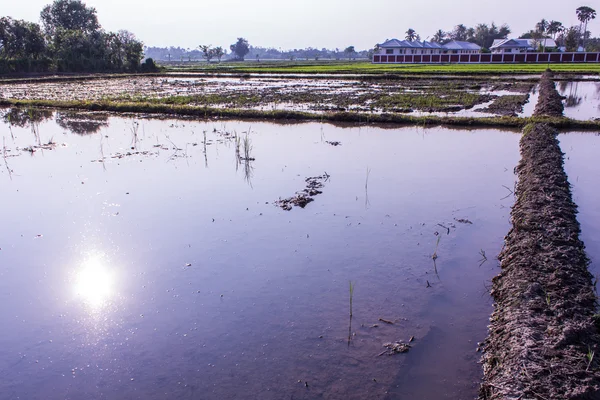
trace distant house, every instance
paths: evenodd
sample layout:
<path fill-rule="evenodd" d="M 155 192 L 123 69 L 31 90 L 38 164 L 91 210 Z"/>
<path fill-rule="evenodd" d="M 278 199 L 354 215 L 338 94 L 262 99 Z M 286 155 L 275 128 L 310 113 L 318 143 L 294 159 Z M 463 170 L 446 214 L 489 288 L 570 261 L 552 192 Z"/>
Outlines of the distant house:
<path fill-rule="evenodd" d="M 452 41 L 447 43 L 442 46 L 446 53 L 453 54 L 477 54 L 481 53 L 481 47 L 475 43 L 460 41 L 456 41 Z"/>
<path fill-rule="evenodd" d="M 557 44 L 553 39 L 548 38 L 544 39 L 495 39 L 490 49 L 493 54 L 509 54 L 533 52 L 538 51 L 540 46 L 545 47 L 545 49 L 557 49 Z"/>
<path fill-rule="evenodd" d="M 451 54 L 479 54 L 481 50 L 480 46 L 469 42 L 453 41 L 443 45 L 435 42 L 419 41 L 410 41 L 394 39 L 390 39 L 379 45 L 375 55 L 428 55 Z"/>

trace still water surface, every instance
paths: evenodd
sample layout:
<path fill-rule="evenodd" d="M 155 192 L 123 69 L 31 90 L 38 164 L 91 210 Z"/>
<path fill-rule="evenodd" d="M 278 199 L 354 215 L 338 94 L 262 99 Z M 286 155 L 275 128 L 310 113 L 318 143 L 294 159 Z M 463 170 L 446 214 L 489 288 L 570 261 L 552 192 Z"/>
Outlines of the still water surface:
<path fill-rule="evenodd" d="M 402 128 L 350 127 L 313 123 L 290 125 L 250 122 L 201 122 L 58 114 L 33 124 L 17 113 L 0 130 L 7 151 L 1 167 L 0 258 L 0 399 L 336 399 L 343 398 L 470 399 L 476 396 L 481 372 L 477 342 L 484 339 L 492 304 L 486 288 L 498 270 L 496 258 L 508 228 L 519 135 L 508 131 Z M 305 188 L 305 177 L 329 174 L 322 192 L 305 209 L 281 210 L 272 203 Z M 253 161 L 237 163 L 233 133 L 251 140 Z M 413 337 L 409 353 L 380 357 L 384 343 Z M 349 281 L 354 282 L 353 317 L 349 318 Z M 55 142 L 55 149 L 23 148 Z"/>

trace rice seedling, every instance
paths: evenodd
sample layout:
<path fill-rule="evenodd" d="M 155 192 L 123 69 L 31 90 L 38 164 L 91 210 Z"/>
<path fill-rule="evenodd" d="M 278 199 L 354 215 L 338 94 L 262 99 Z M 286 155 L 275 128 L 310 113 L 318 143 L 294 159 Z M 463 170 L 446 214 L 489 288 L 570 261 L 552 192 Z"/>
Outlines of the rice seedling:
<path fill-rule="evenodd" d="M 132 141 L 131 146 L 135 149 L 137 149 L 137 145 L 139 140 L 138 137 L 139 124 L 137 121 L 133 121 L 130 129 L 132 133 Z"/>
<path fill-rule="evenodd" d="M 205 168 L 208 168 L 207 151 L 207 145 L 206 130 L 204 130 L 203 133 L 203 153 L 205 161 Z"/>
<path fill-rule="evenodd" d="M 352 317 L 353 313 L 353 297 L 355 285 L 355 283 L 351 281 L 349 281 L 349 296 L 350 313 L 350 317 Z"/>
<path fill-rule="evenodd" d="M 238 163 L 238 165 L 241 159 L 241 154 L 240 150 L 241 146 L 241 140 L 239 136 L 238 137 L 237 132 L 234 131 L 234 141 L 236 160 L 237 158 Z"/>
<path fill-rule="evenodd" d="M 245 161 L 252 161 L 256 160 L 251 156 L 252 148 L 253 150 L 252 142 L 248 134 L 246 134 L 242 141 L 242 147 L 244 156 L 241 158 Z"/>
<path fill-rule="evenodd" d="M 590 366 L 593 361 L 595 353 L 595 351 L 591 350 L 591 349 L 588 344 L 588 351 L 586 355 L 587 361 L 588 359 L 588 364 L 586 370 L 587 371 L 589 370 Z"/>

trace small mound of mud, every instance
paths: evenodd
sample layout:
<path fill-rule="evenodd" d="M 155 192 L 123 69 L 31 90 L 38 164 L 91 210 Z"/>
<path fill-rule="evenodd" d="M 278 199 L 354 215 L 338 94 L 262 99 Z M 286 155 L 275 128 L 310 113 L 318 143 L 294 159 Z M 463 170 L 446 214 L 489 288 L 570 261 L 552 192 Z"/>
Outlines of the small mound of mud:
<path fill-rule="evenodd" d="M 408 352 L 412 346 L 409 344 L 401 342 L 395 342 L 391 343 L 386 343 L 382 346 L 388 349 L 379 355 L 388 354 L 386 355 L 391 355 Z"/>
<path fill-rule="evenodd" d="M 314 201 L 314 197 L 322 193 L 321 189 L 324 187 L 324 182 L 330 179 L 330 175 L 325 172 L 324 175 L 313 177 L 305 178 L 306 188 L 298 192 L 294 196 L 287 198 L 278 200 L 273 203 L 284 210 L 289 211 L 295 206 L 302 208 L 305 208 L 310 202 Z"/>
<path fill-rule="evenodd" d="M 511 116 L 515 117 L 522 112 L 524 106 L 527 102 L 529 98 L 529 94 L 521 94 L 519 95 L 508 95 L 500 96 L 495 99 L 493 103 L 486 107 L 477 110 L 475 110 L 479 112 L 492 113 L 497 115 L 506 116 Z"/>
<path fill-rule="evenodd" d="M 563 167 L 563 156 L 556 136 L 558 132 L 544 123 L 526 126 L 520 145 L 522 159 L 516 169 L 519 181 L 515 192 L 516 202 L 511 213 L 513 227 L 505 238 L 505 245 L 499 257 L 502 270 L 493 280 L 491 293 L 495 301 L 488 337 L 483 344 L 483 357 L 484 379 L 480 389 L 480 399 L 600 399 L 600 364 L 597 355 L 600 348 L 600 335 L 594 323 L 594 316 L 597 302 L 583 242 L 579 239 L 580 227 L 576 218 L 577 208 L 572 199 L 569 183 Z"/>
<path fill-rule="evenodd" d="M 547 70 L 542 76 L 539 85 L 539 98 L 533 114 L 535 116 L 544 116 L 559 117 L 563 116 L 564 106 L 562 102 L 562 98 L 556 89 L 552 79 L 553 75 L 551 71 Z"/>

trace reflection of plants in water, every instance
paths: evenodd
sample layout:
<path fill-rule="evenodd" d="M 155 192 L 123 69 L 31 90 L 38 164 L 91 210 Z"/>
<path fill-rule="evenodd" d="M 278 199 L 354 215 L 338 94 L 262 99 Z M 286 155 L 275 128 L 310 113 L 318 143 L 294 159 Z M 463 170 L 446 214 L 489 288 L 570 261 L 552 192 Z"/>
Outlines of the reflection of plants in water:
<path fill-rule="evenodd" d="M 37 144 L 41 146 L 41 141 L 39 135 L 39 123 L 51 118 L 52 118 L 54 112 L 47 110 L 42 110 L 34 108 L 29 108 L 25 109 L 14 107 L 2 113 L 2 118 L 5 123 L 9 125 L 9 129 L 11 133 L 11 136 L 14 140 L 14 135 L 12 129 L 13 126 L 23 128 L 29 126 L 35 138 Z"/>
<path fill-rule="evenodd" d="M 579 97 L 568 95 L 565 101 L 565 107 L 575 107 L 579 105 L 582 101 L 582 97 Z"/>
<path fill-rule="evenodd" d="M 5 138 L 3 136 L 3 145 L 2 154 L 5 166 L 8 172 L 9 176 L 9 177 L 12 181 L 12 171 L 8 164 L 7 157 L 7 150 L 5 142 Z"/>
<path fill-rule="evenodd" d="M 348 346 L 350 346 L 350 344 L 352 337 L 352 329 L 353 307 L 353 298 L 355 283 L 351 281 L 349 281 L 349 303 L 350 307 L 349 311 L 350 311 L 349 316 L 349 320 L 348 341 Z"/>
<path fill-rule="evenodd" d="M 23 128 L 28 126 L 32 123 L 40 123 L 53 117 L 54 111 L 31 108 L 24 109 L 22 108 L 14 107 L 2 113 L 2 117 L 3 121 L 11 126 L 19 127 Z"/>
<path fill-rule="evenodd" d="M 252 156 L 252 141 L 249 136 L 250 129 L 246 134 L 244 138 L 240 138 L 235 132 L 234 140 L 236 163 L 236 172 L 239 168 L 239 166 L 243 164 L 244 168 L 244 179 L 252 188 L 252 180 L 254 167 L 252 166 L 252 162 L 256 160 Z"/>
<path fill-rule="evenodd" d="M 355 285 L 355 283 L 351 281 L 349 281 L 349 300 L 350 310 L 350 314 L 351 318 L 353 314 L 353 297 Z"/>
<path fill-rule="evenodd" d="M 79 135 L 84 135 L 96 133 L 103 127 L 108 127 L 108 116 L 104 114 L 76 112 L 59 112 L 57 114 L 56 121 L 59 126 L 66 130 Z"/>
<path fill-rule="evenodd" d="M 243 159 L 247 161 L 254 161 L 254 158 L 251 157 L 251 153 L 253 146 L 252 148 L 251 140 L 248 135 L 247 133 L 243 140 L 242 146 L 244 155 Z"/>
<path fill-rule="evenodd" d="M 132 126 L 130 129 L 132 133 L 132 141 L 131 146 L 132 148 L 137 150 L 138 140 L 139 142 L 138 134 L 139 126 L 139 122 L 135 121 L 132 122 Z"/>
<path fill-rule="evenodd" d="M 28 109 L 28 114 L 30 118 L 30 128 L 33 135 L 38 146 L 41 146 L 41 139 L 39 133 L 39 122 L 37 122 L 33 116 L 33 111 L 32 109 Z"/>
<path fill-rule="evenodd" d="M 558 85 L 559 92 L 564 93 L 567 89 L 567 88 L 571 82 L 567 81 L 560 81 L 559 80 Z"/>
<path fill-rule="evenodd" d="M 567 96 L 566 94 L 565 107 L 575 107 L 579 105 L 582 101 L 582 97 L 578 96 L 577 94 L 578 90 L 579 82 L 568 82 L 568 84 L 569 92 Z M 566 91 L 566 87 L 563 91 L 564 94 Z"/>
<path fill-rule="evenodd" d="M 207 149 L 207 144 L 206 131 L 203 131 L 203 151 L 205 163 L 205 168 L 208 168 Z"/>

